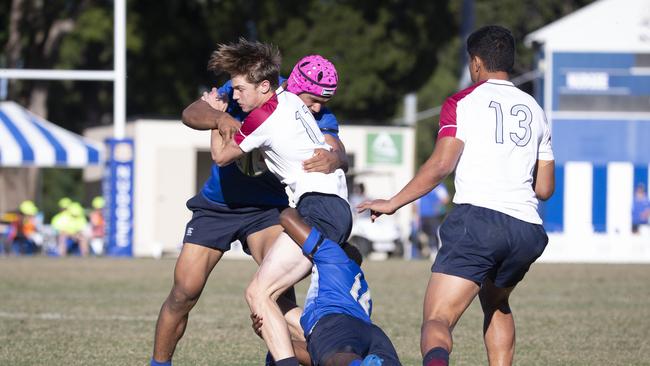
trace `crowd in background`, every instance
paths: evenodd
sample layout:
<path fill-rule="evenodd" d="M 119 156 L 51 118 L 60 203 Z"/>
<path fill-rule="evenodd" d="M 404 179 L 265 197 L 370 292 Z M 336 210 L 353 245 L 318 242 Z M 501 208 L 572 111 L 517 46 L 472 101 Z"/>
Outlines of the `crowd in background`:
<path fill-rule="evenodd" d="M 81 256 L 102 255 L 104 251 L 104 235 L 105 225 L 103 209 L 105 204 L 104 197 L 98 196 L 93 199 L 89 208 L 84 208 L 82 204 L 67 197 L 61 198 L 58 203 L 59 212 L 53 216 L 49 224 L 45 224 L 43 214 L 32 200 L 24 200 L 17 209 L 0 215 L 0 256 L 44 254 L 50 256 L 59 256 L 76 255 Z M 439 245 L 437 237 L 438 228 L 446 213 L 450 198 L 443 184 L 418 201 L 414 207 L 415 212 L 410 239 L 413 245 L 412 257 L 417 258 L 435 257 Z M 645 186 L 639 183 L 635 190 L 632 217 L 633 232 L 638 234 L 643 226 L 650 226 L 650 203 Z M 355 200 L 356 195 L 366 198 L 363 185 L 358 185 L 351 196 L 351 200 Z"/>
<path fill-rule="evenodd" d="M 33 201 L 29 200 L 23 201 L 16 210 L 2 214 L 0 218 L 0 254 L 5 256 L 14 255 L 27 255 L 44 254 L 50 256 L 58 256 L 77 255 L 81 256 L 100 255 L 104 252 L 104 234 L 105 226 L 103 210 L 105 203 L 104 198 L 98 196 L 91 201 L 91 208 L 85 209 L 81 203 L 74 201 L 67 197 L 61 198 L 58 203 L 59 212 L 53 216 L 49 224 L 44 223 L 44 216 Z"/>

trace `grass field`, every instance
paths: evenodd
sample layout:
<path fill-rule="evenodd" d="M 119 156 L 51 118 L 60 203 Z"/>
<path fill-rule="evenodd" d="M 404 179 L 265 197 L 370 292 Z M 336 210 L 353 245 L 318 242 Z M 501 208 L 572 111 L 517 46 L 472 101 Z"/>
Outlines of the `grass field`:
<path fill-rule="evenodd" d="M 174 260 L 127 260 L 105 259 L 0 258 L 0 365 L 146 365 L 151 353 L 154 326 L 158 311 L 171 286 Z M 536 264 L 513 296 L 512 307 L 517 321 L 517 343 L 516 364 L 524 365 L 650 365 L 650 265 Z M 174 359 L 175 365 L 262 365 L 265 353 L 262 343 L 250 330 L 247 309 L 243 297 L 244 286 L 255 270 L 254 263 L 246 261 L 222 261 L 215 269 L 200 301 L 191 314 L 188 329 L 178 348 Z M 393 340 L 404 365 L 420 365 L 419 338 L 422 298 L 429 275 L 429 263 L 424 261 L 388 261 L 364 263 L 374 300 L 374 319 Z M 451 360 L 454 365 L 473 365 L 486 364 L 481 334 L 482 315 L 476 301 L 461 320 L 454 333 L 455 345 Z M 301 301 L 306 291 L 306 280 L 298 288 Z"/>

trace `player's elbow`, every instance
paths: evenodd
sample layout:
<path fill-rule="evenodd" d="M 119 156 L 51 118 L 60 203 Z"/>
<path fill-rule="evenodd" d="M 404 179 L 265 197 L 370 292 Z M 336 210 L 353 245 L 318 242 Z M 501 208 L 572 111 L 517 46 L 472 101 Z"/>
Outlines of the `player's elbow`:
<path fill-rule="evenodd" d="M 188 127 L 193 128 L 194 125 L 193 120 L 194 122 L 194 118 L 193 107 L 192 109 L 193 104 L 191 105 L 186 107 L 183 111 L 181 116 L 181 120 L 185 126 L 186 125 Z"/>
<path fill-rule="evenodd" d="M 215 163 L 215 164 L 221 168 L 225 167 L 231 163 L 231 161 L 227 161 L 222 159 L 213 159 Z"/>
<path fill-rule="evenodd" d="M 440 159 L 432 160 L 428 170 L 432 176 L 432 179 L 436 181 L 440 181 L 446 178 L 450 174 L 452 173 L 455 168 L 455 164 L 450 161 Z"/>
<path fill-rule="evenodd" d="M 535 194 L 538 199 L 542 201 L 546 201 L 547 200 L 553 195 L 554 191 L 554 185 L 550 184 L 552 185 L 539 185 L 535 187 Z"/>
<path fill-rule="evenodd" d="M 216 165 L 220 167 L 224 167 L 230 164 L 232 161 L 229 160 L 222 154 L 212 151 L 211 154 L 212 159 Z"/>

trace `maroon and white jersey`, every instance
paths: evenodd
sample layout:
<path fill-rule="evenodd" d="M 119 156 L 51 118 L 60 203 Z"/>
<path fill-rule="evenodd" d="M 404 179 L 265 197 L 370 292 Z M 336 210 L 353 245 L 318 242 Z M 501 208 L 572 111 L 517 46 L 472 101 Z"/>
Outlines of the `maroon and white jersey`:
<path fill-rule="evenodd" d="M 533 189 L 533 173 L 537 160 L 554 160 L 551 144 L 551 133 L 543 110 L 531 96 L 515 87 L 510 81 L 491 79 L 476 84 L 459 92 L 447 99 L 441 110 L 438 140 L 447 137 L 455 137 L 464 142 L 464 148 L 456 168 L 455 181 L 456 192 L 453 201 L 457 204 L 470 204 L 495 210 L 527 222 L 538 224 L 543 223 L 537 211 L 538 202 Z"/>
<path fill-rule="evenodd" d="M 344 172 L 340 169 L 328 174 L 314 172 L 310 173 L 304 171 L 302 162 L 312 157 L 316 148 L 331 149 L 327 144 L 312 114 L 299 97 L 294 94 L 279 88 L 274 95 L 266 103 L 250 112 L 243 122 L 240 131 L 234 136 L 234 140 L 244 152 L 249 152 L 258 147 L 263 154 L 265 162 L 269 170 L 277 176 L 282 183 L 289 187 L 293 194 L 293 198 L 296 203 L 304 193 L 314 192 L 337 195 L 347 201 L 347 186 Z"/>

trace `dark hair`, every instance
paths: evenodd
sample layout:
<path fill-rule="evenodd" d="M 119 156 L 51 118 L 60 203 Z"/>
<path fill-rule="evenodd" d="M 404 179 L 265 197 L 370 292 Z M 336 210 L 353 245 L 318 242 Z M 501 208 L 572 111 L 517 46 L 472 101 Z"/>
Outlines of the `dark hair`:
<path fill-rule="evenodd" d="M 349 258 L 354 261 L 357 265 L 361 266 L 363 259 L 363 258 L 358 248 L 353 245 L 348 243 L 349 242 L 344 242 L 341 246 L 341 247 Z"/>
<path fill-rule="evenodd" d="M 231 77 L 237 75 L 245 75 L 248 82 L 255 84 L 268 80 L 274 89 L 278 87 L 281 58 L 280 52 L 276 46 L 255 41 L 249 41 L 241 37 L 237 43 L 223 44 L 219 44 L 216 51 L 213 52 L 208 63 L 208 69 L 216 73 L 223 72 L 229 73 Z"/>
<path fill-rule="evenodd" d="M 478 56 L 482 61 L 488 72 L 494 72 L 501 71 L 510 72 L 514 64 L 515 43 L 512 35 L 510 31 L 503 27 L 495 25 L 489 25 L 481 28 L 472 33 L 467 40 L 467 50 L 470 57 Z"/>

